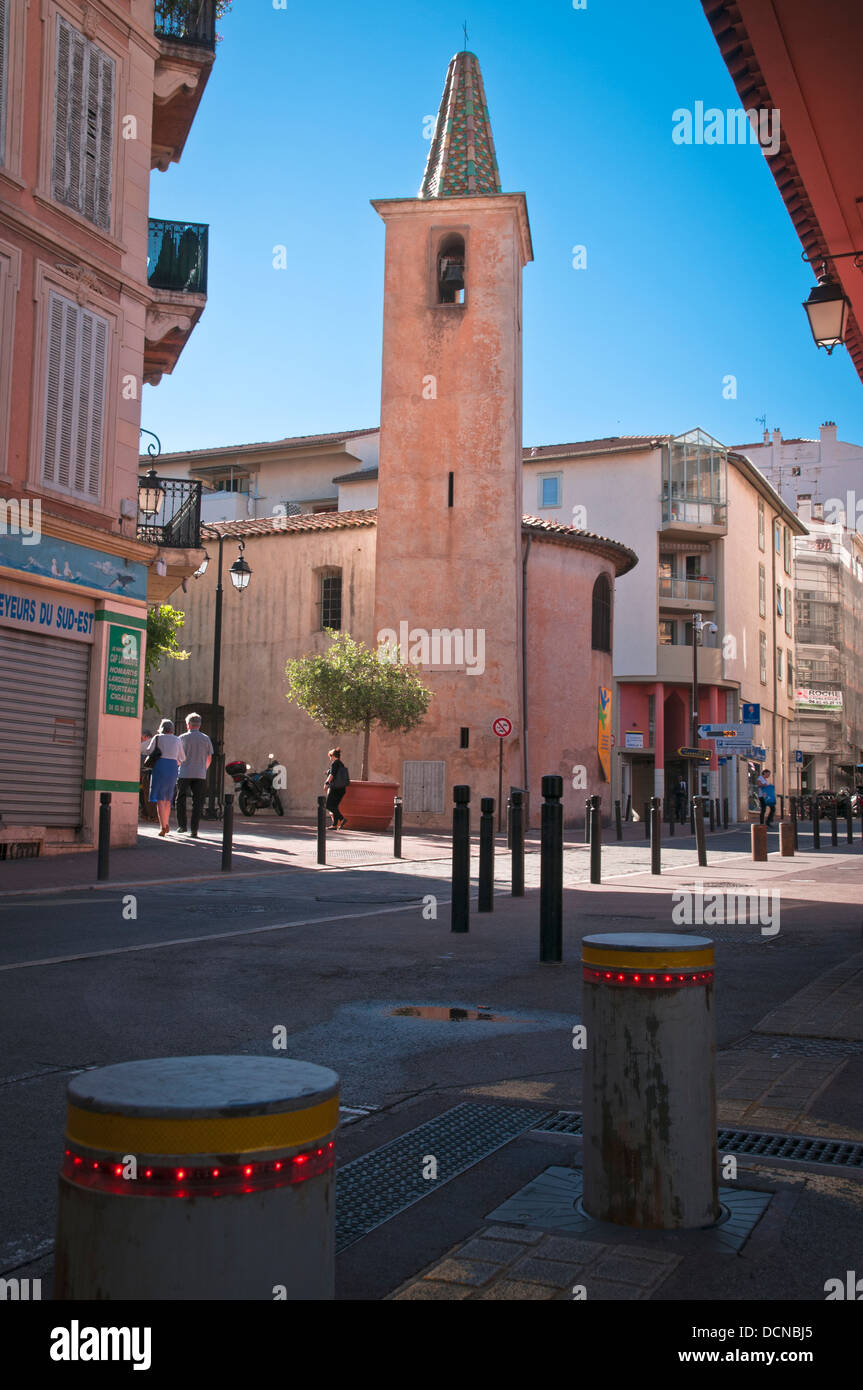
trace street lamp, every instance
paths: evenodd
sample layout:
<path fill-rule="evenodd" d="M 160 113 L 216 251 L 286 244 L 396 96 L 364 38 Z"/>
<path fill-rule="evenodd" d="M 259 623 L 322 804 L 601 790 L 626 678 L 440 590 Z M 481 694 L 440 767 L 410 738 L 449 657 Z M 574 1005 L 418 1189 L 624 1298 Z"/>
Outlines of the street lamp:
<path fill-rule="evenodd" d="M 153 467 L 145 476 L 139 479 L 138 496 L 138 505 L 141 512 L 148 516 L 154 516 L 158 514 L 162 507 L 165 495 L 165 488 Z"/>
<path fill-rule="evenodd" d="M 803 306 L 807 314 L 816 347 L 825 347 L 829 356 L 836 346 L 844 343 L 849 304 L 840 285 L 825 272 L 819 279 Z"/>
<path fill-rule="evenodd" d="M 704 623 L 701 612 L 695 612 L 692 619 L 692 650 L 693 654 L 691 708 L 691 745 L 694 749 L 699 746 L 698 739 L 699 718 L 698 707 L 698 647 L 702 644 L 704 631 L 718 632 L 717 624 L 710 622 Z M 690 765 L 689 786 L 690 804 L 695 793 L 697 758 L 689 759 Z"/>
<path fill-rule="evenodd" d="M 214 753 L 209 774 L 208 802 L 203 814 L 205 819 L 219 819 L 221 798 L 219 784 L 222 777 L 223 753 L 222 726 L 218 718 L 221 650 L 223 587 L 222 580 L 224 534 L 220 533 L 218 539 L 217 582 L 216 590 L 212 692 L 211 704 L 214 739 Z M 248 585 L 252 571 L 243 557 L 245 542 L 240 538 L 237 558 L 230 569 L 231 580 L 238 592 L 242 593 Z M 205 553 L 205 558 L 196 573 L 196 578 L 204 573 L 209 563 L 209 555 Z"/>

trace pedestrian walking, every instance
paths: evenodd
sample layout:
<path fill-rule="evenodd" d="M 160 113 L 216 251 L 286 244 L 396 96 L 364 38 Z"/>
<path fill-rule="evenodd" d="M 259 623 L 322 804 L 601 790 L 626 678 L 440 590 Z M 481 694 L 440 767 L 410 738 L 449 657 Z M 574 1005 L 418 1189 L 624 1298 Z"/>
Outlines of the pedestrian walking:
<path fill-rule="evenodd" d="M 767 806 L 765 795 L 766 786 L 771 785 L 770 778 L 770 769 L 764 768 L 756 781 L 758 803 L 760 810 L 760 823 L 764 825 Z M 774 793 L 774 807 L 775 805 L 775 791 Z"/>
<path fill-rule="evenodd" d="M 213 755 L 213 745 L 209 737 L 201 731 L 201 716 L 195 712 L 185 716 L 186 732 L 178 737 L 183 748 L 185 760 L 179 772 L 176 810 L 178 833 L 190 833 L 190 838 L 197 838 L 206 788 L 206 777 Z M 191 831 L 187 831 L 187 797 L 191 795 Z"/>
<path fill-rule="evenodd" d="M 682 775 L 678 780 L 674 788 L 675 818 L 680 824 L 684 824 L 688 794 L 687 784 Z"/>
<path fill-rule="evenodd" d="M 165 836 L 169 833 L 171 805 L 178 778 L 179 768 L 186 758 L 180 738 L 175 735 L 173 720 L 163 719 L 147 750 L 151 773 L 149 800 L 156 805 L 161 827 L 158 835 Z"/>
<path fill-rule="evenodd" d="M 151 773 L 146 762 L 147 752 L 153 735 L 152 728 L 142 729 L 140 747 L 139 786 L 139 815 L 149 822 L 157 820 L 156 808 L 149 803 L 149 794 L 151 779 Z"/>
<path fill-rule="evenodd" d="M 763 799 L 762 806 L 762 822 L 768 827 L 772 826 L 776 807 L 776 792 L 774 784 L 769 779 L 769 775 L 765 769 L 765 773 L 768 777 L 762 788 Z M 765 809 L 767 813 L 766 820 L 764 815 Z"/>
<path fill-rule="evenodd" d="M 341 760 L 341 752 L 340 748 L 329 749 L 330 768 L 324 784 L 327 790 L 326 803 L 326 808 L 333 816 L 331 828 L 337 830 L 345 827 L 346 821 L 340 811 L 340 803 L 350 783 L 350 778 L 348 770 Z"/>

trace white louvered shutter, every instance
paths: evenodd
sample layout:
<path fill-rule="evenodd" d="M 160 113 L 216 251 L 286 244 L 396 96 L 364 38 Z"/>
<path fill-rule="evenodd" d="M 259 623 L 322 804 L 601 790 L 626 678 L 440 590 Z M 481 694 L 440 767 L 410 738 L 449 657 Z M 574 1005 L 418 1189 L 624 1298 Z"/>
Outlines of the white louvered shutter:
<path fill-rule="evenodd" d="M 8 71 L 9 29 L 8 0 L 0 0 L 0 164 L 5 163 L 7 95 Z"/>
<path fill-rule="evenodd" d="M 43 480 L 82 497 L 99 499 L 101 492 L 106 379 L 108 347 L 108 324 L 105 319 L 52 292 L 49 310 L 49 339 L 47 363 L 45 437 L 43 456 Z"/>
<path fill-rule="evenodd" d="M 56 56 L 53 197 L 81 213 L 96 225 L 106 230 L 110 228 L 114 110 L 115 65 L 111 59 L 58 15 Z"/>

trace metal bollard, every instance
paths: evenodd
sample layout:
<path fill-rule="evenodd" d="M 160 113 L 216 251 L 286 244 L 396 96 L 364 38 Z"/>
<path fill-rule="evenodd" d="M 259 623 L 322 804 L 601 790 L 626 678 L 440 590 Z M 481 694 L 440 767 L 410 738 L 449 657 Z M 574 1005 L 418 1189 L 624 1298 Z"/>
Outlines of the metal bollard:
<path fill-rule="evenodd" d="M 513 788 L 511 792 L 512 806 L 512 843 L 511 866 L 511 896 L 516 897 L 524 896 L 524 791 Z"/>
<path fill-rule="evenodd" d="M 757 862 L 764 862 L 768 860 L 767 837 L 767 827 L 763 824 L 751 824 L 751 858 Z"/>
<path fill-rule="evenodd" d="M 335 1210 L 335 1143 L 339 1106 L 339 1077 L 326 1067 L 270 1056 L 184 1056 L 123 1063 L 81 1073 L 68 1082 L 65 1150 L 60 1177 L 53 1297 L 60 1300 L 260 1300 L 330 1300 L 334 1299 Z"/>
<path fill-rule="evenodd" d="M 729 806 L 728 799 L 726 796 L 723 800 L 723 828 L 727 831 L 729 823 Z"/>
<path fill-rule="evenodd" d="M 542 776 L 541 843 L 540 900 L 540 960 L 544 963 L 557 963 L 562 961 L 563 832 L 563 810 L 562 806 L 563 782 L 559 775 Z"/>
<path fill-rule="evenodd" d="M 798 803 L 797 798 L 792 796 L 790 799 L 790 820 L 793 831 L 793 847 L 795 851 L 799 849 L 797 824 L 798 814 Z"/>
<path fill-rule="evenodd" d="M 590 798 L 589 807 L 590 839 L 590 882 L 594 884 L 601 884 L 601 853 L 602 849 L 601 812 L 601 796 L 594 795 Z"/>
<path fill-rule="evenodd" d="M 221 869 L 225 872 L 231 871 L 232 863 L 233 815 L 233 809 L 234 793 L 225 793 L 223 801 L 223 829 L 221 863 Z"/>
<path fill-rule="evenodd" d="M 624 819 L 628 822 L 631 818 L 631 807 L 632 801 L 631 794 L 627 796 L 627 800 Z"/>
<path fill-rule="evenodd" d="M 837 812 L 835 803 L 834 802 L 831 812 L 830 820 L 831 824 L 831 846 L 838 846 L 838 835 Z"/>
<path fill-rule="evenodd" d="M 710 833 L 714 833 L 716 829 L 715 809 L 713 800 L 708 798 L 709 820 Z"/>
<path fill-rule="evenodd" d="M 109 876 L 111 815 L 111 806 L 112 794 L 108 792 L 100 792 L 98 827 L 97 880 L 107 880 Z"/>
<path fill-rule="evenodd" d="M 697 796 L 694 800 L 694 805 L 695 832 L 699 867 L 707 866 L 707 859 L 705 837 L 703 798 Z"/>
<path fill-rule="evenodd" d="M 465 785 L 453 786 L 452 877 L 451 933 L 467 933 L 469 929 L 470 849 L 470 787 Z"/>
<path fill-rule="evenodd" d="M 592 802 L 592 798 L 588 796 L 585 801 L 584 834 L 584 843 L 589 845 L 591 833 L 590 814 Z"/>
<path fill-rule="evenodd" d="M 650 802 L 645 800 L 643 810 L 643 816 L 645 832 L 645 839 L 649 841 L 650 837 Z"/>
<path fill-rule="evenodd" d="M 714 803 L 715 819 L 716 829 L 719 830 L 721 826 L 721 821 L 720 802 L 719 798 L 715 798 Z"/>
<path fill-rule="evenodd" d="M 651 874 L 661 874 L 661 833 L 662 829 L 661 814 L 661 804 L 658 798 L 654 797 L 651 802 L 650 816 L 651 820 Z"/>
<path fill-rule="evenodd" d="M 696 826 L 696 797 L 692 797 L 690 801 L 690 833 L 695 836 Z"/>
<path fill-rule="evenodd" d="M 510 788 L 510 793 L 507 798 L 506 807 L 506 814 L 507 836 L 506 846 L 508 851 L 512 850 L 512 788 Z"/>
<path fill-rule="evenodd" d="M 813 799 L 812 810 L 813 850 L 820 850 L 821 845 L 820 840 L 820 807 L 818 802 Z"/>
<path fill-rule="evenodd" d="M 403 799 L 396 795 L 394 802 L 393 843 L 393 857 L 398 859 L 402 858 L 402 834 L 403 812 Z"/>
<path fill-rule="evenodd" d="M 583 1056 L 583 1208 L 594 1219 L 644 1229 L 693 1229 L 715 1224 L 719 1217 L 715 1066 L 714 951 L 710 939 L 685 934 L 610 933 L 583 938 L 583 1019 L 590 1044 Z"/>
<path fill-rule="evenodd" d="M 623 837 L 622 829 L 621 810 L 621 805 L 620 800 L 616 800 L 614 804 L 615 806 L 615 815 L 616 837 L 617 841 L 622 841 Z"/>
<path fill-rule="evenodd" d="M 317 797 L 317 864 L 326 865 L 326 798 L 323 794 Z"/>
<path fill-rule="evenodd" d="M 493 912 L 495 838 L 494 821 L 495 802 L 493 798 L 481 798 L 479 854 L 478 912 Z"/>
<path fill-rule="evenodd" d="M 780 823 L 780 853 L 782 857 L 793 857 L 795 848 L 794 839 L 794 824 L 789 820 L 785 820 Z"/>

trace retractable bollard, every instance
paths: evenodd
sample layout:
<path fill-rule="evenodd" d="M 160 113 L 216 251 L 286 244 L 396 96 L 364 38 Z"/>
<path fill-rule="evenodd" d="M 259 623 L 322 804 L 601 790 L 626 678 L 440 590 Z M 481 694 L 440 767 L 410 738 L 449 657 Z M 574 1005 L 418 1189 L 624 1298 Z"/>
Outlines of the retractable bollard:
<path fill-rule="evenodd" d="M 719 1219 L 715 1070 L 714 954 L 712 941 L 700 936 L 640 933 L 588 935 L 583 942 L 583 1019 L 587 1036 L 583 1084 L 583 1207 L 592 1218 L 643 1229 L 691 1229 L 712 1225 Z"/>
<path fill-rule="evenodd" d="M 651 873 L 656 875 L 661 874 L 661 832 L 662 828 L 661 817 L 661 804 L 658 798 L 654 797 L 651 803 Z"/>
<path fill-rule="evenodd" d="M 820 850 L 821 845 L 820 834 L 820 807 L 817 801 L 813 801 L 812 808 L 813 850 Z"/>
<path fill-rule="evenodd" d="M 708 799 L 709 817 L 709 824 L 710 832 L 714 833 L 716 829 L 715 808 L 714 803 L 712 799 Z"/>
<path fill-rule="evenodd" d="M 111 804 L 112 794 L 108 792 L 101 792 L 100 798 L 98 826 L 97 881 L 107 880 L 109 876 L 111 815 Z"/>
<path fill-rule="evenodd" d="M 616 837 L 617 841 L 622 841 L 623 837 L 622 830 L 621 807 L 620 800 L 615 800 L 615 817 Z"/>
<path fill-rule="evenodd" d="M 697 796 L 694 800 L 694 812 L 696 844 L 698 865 L 704 868 L 707 864 L 707 855 L 706 850 L 704 816 L 703 798 Z"/>
<path fill-rule="evenodd" d="M 727 831 L 729 823 L 729 808 L 728 797 L 723 798 L 723 828 Z"/>
<path fill-rule="evenodd" d="M 467 933 L 469 929 L 470 849 L 470 787 L 465 785 L 453 786 L 452 877 L 451 933 Z"/>
<path fill-rule="evenodd" d="M 541 841 L 540 915 L 540 959 L 542 963 L 557 963 L 562 962 L 563 827 L 563 811 L 561 800 L 563 793 L 563 781 L 559 775 L 542 776 Z"/>
<path fill-rule="evenodd" d="M 229 872 L 232 868 L 233 813 L 233 807 L 234 793 L 225 793 L 223 803 L 223 828 L 221 862 L 222 871 Z"/>
<path fill-rule="evenodd" d="M 494 798 L 481 798 L 479 862 L 478 912 L 493 912 L 494 861 L 495 841 L 494 819 L 495 803 Z"/>
<path fill-rule="evenodd" d="M 795 848 L 795 828 L 793 824 L 790 820 L 783 820 L 780 824 L 779 828 L 780 834 L 780 853 L 782 857 L 793 857 Z"/>
<path fill-rule="evenodd" d="M 645 839 L 649 841 L 650 837 L 650 802 L 645 800 L 643 810 L 643 815 L 645 831 Z"/>
<path fill-rule="evenodd" d="M 751 856 L 753 861 L 764 862 L 768 860 L 767 837 L 767 827 L 763 824 L 751 824 Z"/>
<path fill-rule="evenodd" d="M 86 1071 L 68 1084 L 66 1134 L 60 1178 L 53 1298 L 63 1300 L 331 1300 L 334 1296 L 335 1133 L 338 1125 L 339 1078 L 332 1070 L 300 1061 L 250 1056 L 200 1056 L 137 1061 Z"/>
<path fill-rule="evenodd" d="M 397 795 L 394 799 L 393 846 L 393 856 L 400 859 L 402 856 L 402 835 L 403 813 L 403 799 Z"/>
<path fill-rule="evenodd" d="M 601 796 L 593 795 L 589 800 L 590 848 L 590 882 L 594 884 L 601 884 L 601 863 L 602 841 L 601 814 Z"/>
<path fill-rule="evenodd" d="M 320 794 L 317 799 L 317 864 L 322 865 L 326 864 L 326 797 Z"/>
<path fill-rule="evenodd" d="M 511 792 L 512 810 L 511 885 L 511 897 L 524 897 L 524 792 L 520 789 L 513 788 Z"/>

